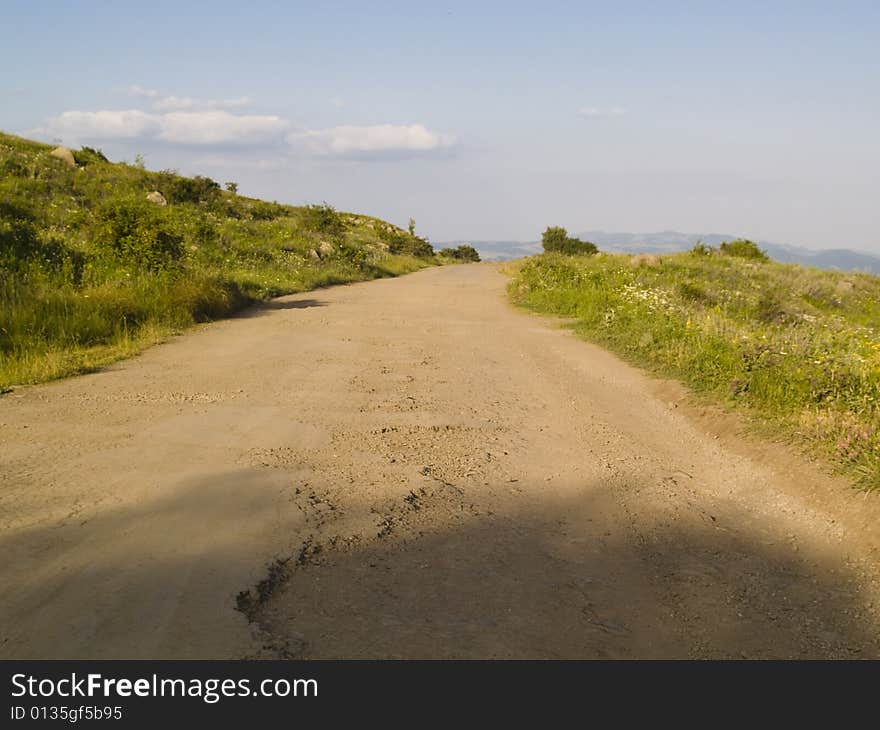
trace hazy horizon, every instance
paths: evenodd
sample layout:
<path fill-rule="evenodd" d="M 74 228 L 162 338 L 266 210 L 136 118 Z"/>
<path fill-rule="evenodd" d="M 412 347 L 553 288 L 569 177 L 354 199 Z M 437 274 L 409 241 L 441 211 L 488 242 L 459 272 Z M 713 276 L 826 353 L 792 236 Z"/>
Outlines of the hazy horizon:
<path fill-rule="evenodd" d="M 3 10 L 12 29 L 0 52 L 0 94 L 5 100 L 0 129 L 51 142 L 100 147 L 116 161 L 142 155 L 148 167 L 236 181 L 243 194 L 297 204 L 326 201 L 341 209 L 374 215 L 404 226 L 411 215 L 430 240 L 537 240 L 547 224 L 579 231 L 717 231 L 815 249 L 846 248 L 880 254 L 875 202 L 880 198 L 880 147 L 876 140 L 880 108 L 880 7 L 869 2 L 700 4 L 631 2 L 615 4 L 450 3 L 435 9 L 399 3 L 310 5 L 153 2 L 148 9 L 104 2 L 80 6 L 13 0 Z"/>

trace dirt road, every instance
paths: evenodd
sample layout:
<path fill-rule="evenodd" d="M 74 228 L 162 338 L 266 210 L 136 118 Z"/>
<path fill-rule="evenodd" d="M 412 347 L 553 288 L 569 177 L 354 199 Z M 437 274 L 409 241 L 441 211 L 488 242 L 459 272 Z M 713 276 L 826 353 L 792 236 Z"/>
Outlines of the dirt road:
<path fill-rule="evenodd" d="M 0 656 L 28 658 L 429 657 L 880 657 L 880 498 L 857 493 L 782 447 L 737 435 L 736 421 L 694 406 L 679 387 L 647 377 L 547 320 L 511 309 L 504 297 L 505 278 L 491 264 L 430 269 L 419 274 L 290 297 L 185 335 L 107 371 L 0 397 Z"/>

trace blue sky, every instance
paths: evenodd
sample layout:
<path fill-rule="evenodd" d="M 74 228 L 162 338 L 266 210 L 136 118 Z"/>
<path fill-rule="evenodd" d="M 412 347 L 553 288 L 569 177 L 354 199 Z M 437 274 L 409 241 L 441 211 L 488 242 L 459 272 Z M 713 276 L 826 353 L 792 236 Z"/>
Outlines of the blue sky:
<path fill-rule="evenodd" d="M 722 232 L 814 247 L 849 247 L 880 253 L 880 142 L 880 3 L 701 2 L 387 3 L 204 2 L 7 2 L 3 3 L 4 42 L 0 47 L 0 129 L 40 138 L 101 147 L 114 160 L 143 155 L 148 166 L 238 181 L 242 193 L 294 203 L 327 201 L 341 209 L 373 214 L 403 224 L 411 216 L 430 239 L 535 239 L 548 223 L 579 230 Z"/>

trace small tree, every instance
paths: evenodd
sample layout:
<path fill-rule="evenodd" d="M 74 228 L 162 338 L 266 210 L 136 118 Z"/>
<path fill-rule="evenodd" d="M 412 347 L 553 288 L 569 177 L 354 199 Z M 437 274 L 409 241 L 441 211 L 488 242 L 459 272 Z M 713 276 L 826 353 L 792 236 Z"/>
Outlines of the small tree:
<path fill-rule="evenodd" d="M 414 218 L 410 217 L 408 223 L 408 230 L 410 235 L 413 236 L 415 235 L 415 230 L 416 222 Z"/>
<path fill-rule="evenodd" d="M 342 216 L 328 203 L 325 202 L 319 205 L 307 205 L 303 211 L 301 220 L 305 229 L 330 238 L 341 239 L 346 231 L 346 225 Z"/>
<path fill-rule="evenodd" d="M 454 248 L 444 248 L 439 251 L 439 256 L 466 262 L 480 262 L 480 257 L 476 249 L 469 245 L 464 244 Z"/>
<path fill-rule="evenodd" d="M 737 239 L 733 241 L 721 243 L 719 249 L 721 253 L 730 256 L 755 260 L 765 262 L 769 260 L 768 255 L 755 242 L 745 239 Z"/>
<path fill-rule="evenodd" d="M 588 255 L 595 254 L 598 249 L 592 242 L 582 240 L 568 236 L 566 229 L 559 227 L 548 227 L 544 232 L 542 236 L 542 243 L 543 247 L 546 252 L 554 252 L 572 255 Z"/>
<path fill-rule="evenodd" d="M 231 181 L 227 181 L 224 186 L 227 191 L 233 194 L 237 194 L 238 188 L 238 183 Z"/>
<path fill-rule="evenodd" d="M 208 177 L 198 176 L 191 178 L 182 177 L 170 170 L 159 172 L 157 178 L 158 188 L 168 202 L 173 204 L 194 203 L 213 203 L 219 195 L 220 184 Z"/>
<path fill-rule="evenodd" d="M 545 251 L 551 252 L 560 251 L 568 236 L 566 229 L 561 227 L 548 227 L 542 235 L 542 244 Z"/>

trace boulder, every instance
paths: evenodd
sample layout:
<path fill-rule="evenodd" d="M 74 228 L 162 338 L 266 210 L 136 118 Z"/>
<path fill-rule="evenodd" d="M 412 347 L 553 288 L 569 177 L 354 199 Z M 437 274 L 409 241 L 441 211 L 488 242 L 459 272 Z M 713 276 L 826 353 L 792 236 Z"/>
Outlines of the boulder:
<path fill-rule="evenodd" d="M 311 248 L 308 252 L 309 257 L 312 259 L 316 261 L 320 261 L 320 255 L 317 250 Z"/>
<path fill-rule="evenodd" d="M 50 155 L 62 161 L 69 167 L 74 168 L 76 167 L 76 162 L 72 152 L 68 147 L 60 146 L 51 151 Z"/>
<path fill-rule="evenodd" d="M 167 205 L 167 201 L 163 195 L 158 191 L 154 191 L 147 193 L 146 198 L 150 202 L 163 207 Z"/>
<path fill-rule="evenodd" d="M 332 253 L 333 253 L 334 249 L 333 245 L 326 241 L 321 241 L 318 248 L 318 252 L 322 258 Z"/>

